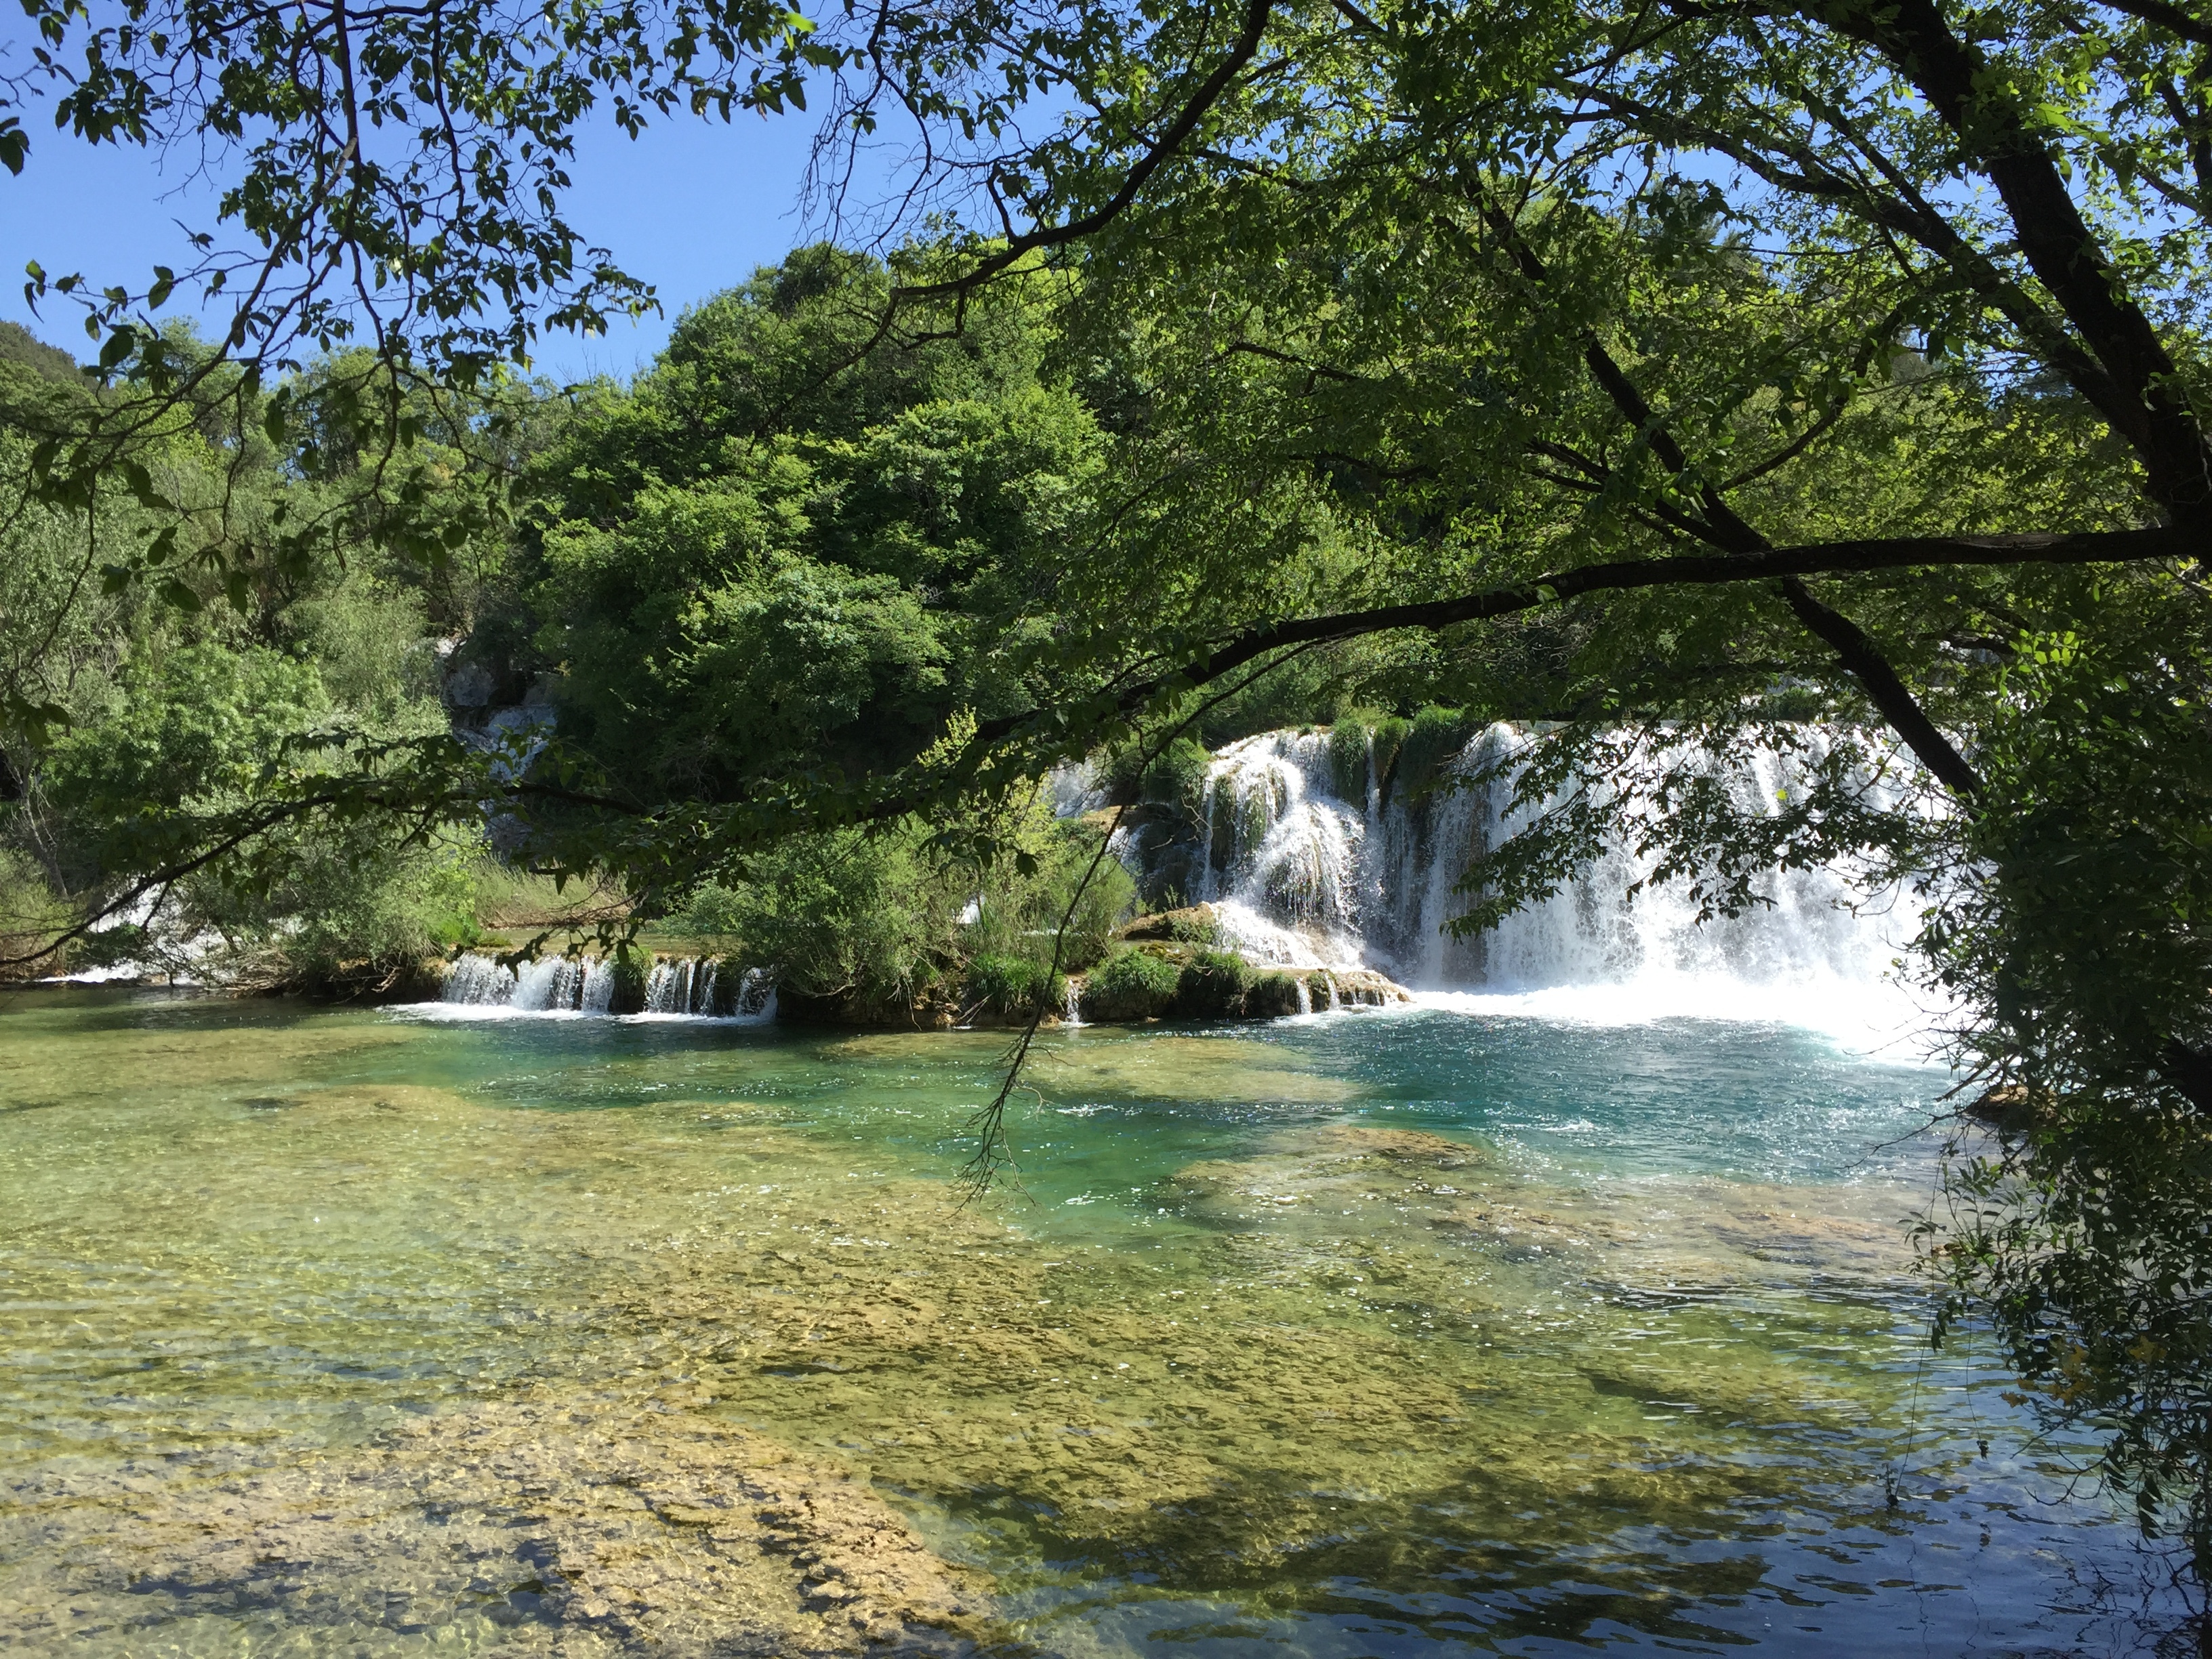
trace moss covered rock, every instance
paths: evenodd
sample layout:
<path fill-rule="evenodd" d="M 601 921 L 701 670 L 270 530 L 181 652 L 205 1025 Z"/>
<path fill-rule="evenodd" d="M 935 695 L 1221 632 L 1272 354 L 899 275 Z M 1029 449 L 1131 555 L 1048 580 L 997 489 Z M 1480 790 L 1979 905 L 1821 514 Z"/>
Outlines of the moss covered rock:
<path fill-rule="evenodd" d="M 1255 976 L 1251 966 L 1241 957 L 1228 951 L 1202 950 L 1193 953 L 1183 964 L 1176 991 L 1172 1012 L 1181 1018 L 1202 1019 L 1235 1017 L 1243 1012 L 1244 996 Z"/>
<path fill-rule="evenodd" d="M 1064 994 L 1063 986 L 1045 963 L 1014 955 L 980 954 L 965 965 L 960 1000 L 977 1009 L 1007 1018 L 1026 1018 L 1040 1006 L 1057 1006 Z"/>
<path fill-rule="evenodd" d="M 1127 940 L 1212 945 L 1219 942 L 1220 930 L 1212 906 L 1202 903 L 1138 917 L 1117 930 L 1117 937 Z"/>
<path fill-rule="evenodd" d="M 1261 1018 L 1285 1017 L 1301 1012 L 1299 994 L 1301 976 L 1289 972 L 1273 971 L 1258 974 L 1244 994 L 1243 1011 L 1247 1017 Z"/>
<path fill-rule="evenodd" d="M 1083 1018 L 1092 1021 L 1121 1022 L 1157 1018 L 1169 1011 L 1176 998 L 1182 974 L 1176 963 L 1150 952 L 1124 946 L 1111 952 L 1081 983 L 1079 1006 Z"/>

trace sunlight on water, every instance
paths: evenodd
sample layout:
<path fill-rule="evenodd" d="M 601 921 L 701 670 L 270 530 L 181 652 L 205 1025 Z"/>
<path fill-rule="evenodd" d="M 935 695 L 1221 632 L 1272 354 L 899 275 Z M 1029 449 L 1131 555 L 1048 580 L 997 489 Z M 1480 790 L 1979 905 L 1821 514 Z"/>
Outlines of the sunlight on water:
<path fill-rule="evenodd" d="M 1443 1008 L 1210 1030 L 1083 1029 L 1046 1040 L 1016 1129 L 1026 1192 L 963 1211 L 947 1187 L 1003 1040 L 981 1034 L 853 1036 L 699 1020 L 482 1019 L 59 991 L 7 1004 L 0 1047 L 0 1626 L 23 1651 L 264 1654 L 836 1652 L 895 1637 L 1012 1655 L 1550 1653 L 1600 1643 L 1698 1651 L 2135 1651 L 2172 1612 L 2152 1587 L 2160 1565 L 2038 1448 L 1971 1352 L 1926 1353 L 1905 1227 L 1931 1191 L 1923 1125 L 1946 1079 L 1802 1030 L 1686 1020 L 1567 1024 Z"/>

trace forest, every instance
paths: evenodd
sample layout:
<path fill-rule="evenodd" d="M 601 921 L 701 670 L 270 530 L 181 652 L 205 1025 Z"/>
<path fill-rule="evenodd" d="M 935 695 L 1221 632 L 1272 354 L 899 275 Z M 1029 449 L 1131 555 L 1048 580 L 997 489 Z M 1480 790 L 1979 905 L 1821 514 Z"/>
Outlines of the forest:
<path fill-rule="evenodd" d="M 1988 1331 L 2027 1413 L 2096 1443 L 2095 1466 L 2140 1522 L 2212 1572 L 2212 473 L 2203 290 L 2212 195 L 2212 23 L 2163 0 L 2071 6 L 1317 3 L 901 7 L 816 16 L 749 3 L 498 11 L 477 1 L 276 14 L 157 0 L 106 10 L 34 0 L 39 53 L 10 64 L 0 119 L 0 161 L 19 173 L 52 146 L 214 132 L 229 147 L 228 233 L 145 286 L 29 270 L 45 334 L 0 323 L 0 970 L 23 980 L 125 964 L 239 991 L 388 999 L 465 953 L 644 960 L 669 936 L 775 971 L 787 1008 L 880 1026 L 984 1015 L 1024 1033 L 976 1152 L 983 1185 L 1027 1046 L 1080 972 L 1154 1011 L 1213 1012 L 1248 967 L 1200 951 L 1173 981 L 1123 935 L 1197 895 L 1109 854 L 1110 836 L 1201 835 L 1211 752 L 1260 732 L 1322 732 L 1383 796 L 1509 789 L 1519 825 L 1450 872 L 1451 933 L 1472 940 L 1559 895 L 1614 847 L 1717 927 L 1772 908 L 1778 876 L 1845 870 L 1856 906 L 1910 919 L 1895 969 L 1951 1081 L 1934 1115 L 1942 1186 L 1915 1235 L 1935 1343 Z M 901 123 L 921 136 L 896 211 L 829 201 L 830 234 L 679 309 L 664 350 L 634 378 L 558 384 L 531 366 L 538 329 L 592 329 L 659 302 L 561 218 L 565 158 L 594 99 L 641 124 L 801 112 L 813 88 L 821 172 Z M 1723 784 L 1755 755 L 1786 757 L 1793 781 L 1754 811 Z M 1079 766 L 1100 788 L 1086 811 L 1054 815 L 1046 782 Z M 1451 761 L 1498 721 L 1522 735 L 1487 773 Z"/>

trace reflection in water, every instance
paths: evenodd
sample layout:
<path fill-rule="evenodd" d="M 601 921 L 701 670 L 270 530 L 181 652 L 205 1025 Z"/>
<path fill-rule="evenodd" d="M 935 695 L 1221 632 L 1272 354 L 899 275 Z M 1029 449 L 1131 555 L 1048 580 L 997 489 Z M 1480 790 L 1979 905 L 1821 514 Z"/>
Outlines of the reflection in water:
<path fill-rule="evenodd" d="M 2040 1456 L 1971 1357 L 1923 1352 L 1903 1224 L 1928 1194 L 1927 1152 L 1906 1138 L 1942 1082 L 1772 1029 L 1672 1024 L 1606 1030 L 1431 1012 L 1295 1021 L 1224 1035 L 1082 1030 L 1056 1040 L 1021 1130 L 1028 1194 L 983 1211 L 947 1202 L 957 1132 L 1000 1048 L 985 1036 L 811 1036 L 724 1025 L 540 1020 L 456 1025 L 383 1015 L 68 993 L 20 1000 L 0 1015 L 0 1624 L 27 1648 L 130 1651 L 828 1653 L 881 1638 L 1009 1653 L 1121 1654 L 1165 1638 L 1202 1656 L 1542 1650 L 1595 1643 L 1843 1653 L 1906 1638 L 1929 1650 L 2130 1651 L 2174 1612 L 2143 1583 L 2160 1565 Z"/>

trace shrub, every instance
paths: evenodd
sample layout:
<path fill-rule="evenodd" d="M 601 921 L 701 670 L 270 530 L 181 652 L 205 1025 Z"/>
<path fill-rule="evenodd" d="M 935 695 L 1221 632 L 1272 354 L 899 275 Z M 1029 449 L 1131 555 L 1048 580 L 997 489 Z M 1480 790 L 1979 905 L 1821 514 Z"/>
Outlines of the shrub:
<path fill-rule="evenodd" d="M 679 926 L 695 933 L 742 941 L 745 960 L 777 968 L 780 985 L 798 997 L 850 1000 L 866 1008 L 902 1006 L 922 979 L 933 956 L 951 955 L 964 883 L 933 864 L 916 834 L 871 836 L 853 830 L 793 837 L 753 859 L 743 878 L 700 887 L 680 915 Z"/>
<path fill-rule="evenodd" d="M 1100 861 L 1072 916 L 1062 945 L 1060 965 L 1065 971 L 1080 971 L 1103 956 L 1112 929 L 1133 908 L 1136 883 L 1119 860 L 1110 855 Z M 1073 820 L 1056 820 L 1042 854 L 1043 866 L 1027 908 L 1030 927 L 1042 933 L 1059 926 L 1077 884 L 1091 866 L 1098 831 L 1094 826 Z"/>
<path fill-rule="evenodd" d="M 1188 737 L 1176 738 L 1146 768 L 1144 776 L 1144 799 L 1188 811 L 1195 811 L 1202 798 L 1205 781 L 1212 763 L 1211 753 Z"/>
<path fill-rule="evenodd" d="M 717 883 L 709 882 L 695 890 L 680 908 L 672 912 L 666 920 L 669 930 L 690 936 L 719 937 L 741 937 L 747 915 L 748 895 Z"/>
<path fill-rule="evenodd" d="M 1371 730 L 1371 763 L 1383 797 L 1387 800 L 1395 787 L 1397 766 L 1405 741 L 1411 730 L 1411 722 L 1393 714 L 1376 720 Z"/>
<path fill-rule="evenodd" d="M 1167 937 L 1174 941 L 1206 945 L 1218 945 L 1220 936 L 1219 927 L 1205 907 L 1191 907 L 1170 913 L 1164 918 Z"/>
<path fill-rule="evenodd" d="M 1154 1018 L 1166 1011 L 1176 997 L 1182 976 L 1176 964 L 1141 951 L 1122 946 L 1114 951 L 1083 981 L 1081 1009 L 1085 1018 L 1112 1021 Z"/>
<path fill-rule="evenodd" d="M 1018 956 L 988 953 L 969 959 L 963 975 L 963 1000 L 981 1003 L 1006 1016 L 1026 1015 L 1041 1005 L 1050 1006 L 1057 1000 L 1053 994 L 1061 989 L 1045 963 Z"/>
<path fill-rule="evenodd" d="M 1133 880 L 1117 859 L 1108 857 L 1099 862 L 1071 913 L 1070 903 L 1098 852 L 1097 823 L 1067 818 L 1030 826 L 1022 837 L 1036 866 L 1025 876 L 1013 859 L 1003 859 L 969 890 L 981 901 L 976 920 L 962 926 L 962 946 L 970 960 L 988 955 L 1024 957 L 1042 967 L 1053 958 L 1054 938 L 1066 922 L 1057 964 L 1062 972 L 1078 972 L 1101 958 L 1114 927 L 1130 908 L 1135 891 Z"/>
<path fill-rule="evenodd" d="M 1330 733 L 1329 750 L 1333 787 L 1340 799 L 1356 805 L 1365 801 L 1368 781 L 1369 745 L 1373 729 L 1367 720 L 1357 715 L 1347 715 L 1336 723 Z"/>
<path fill-rule="evenodd" d="M 1220 1018 L 1241 1012 L 1244 994 L 1253 978 L 1252 968 L 1239 956 L 1227 951 L 1202 950 L 1194 954 L 1182 968 L 1175 994 L 1174 1012 L 1179 1016 L 1194 1018 Z"/>
<path fill-rule="evenodd" d="M 1432 707 L 1422 708 L 1415 717 L 1399 750 L 1395 786 L 1408 801 L 1429 787 L 1463 750 L 1480 728 L 1480 722 L 1463 711 Z"/>
<path fill-rule="evenodd" d="M 1247 1015 L 1265 1018 L 1279 1018 L 1299 1012 L 1298 977 L 1288 973 L 1275 971 L 1259 975 L 1244 994 L 1243 1010 Z"/>
<path fill-rule="evenodd" d="M 614 978 L 609 1011 L 619 1014 L 643 1012 L 653 962 L 651 953 L 625 940 L 616 946 L 611 964 Z"/>

